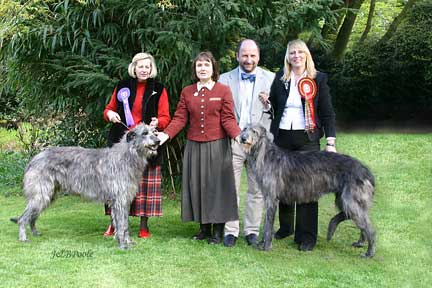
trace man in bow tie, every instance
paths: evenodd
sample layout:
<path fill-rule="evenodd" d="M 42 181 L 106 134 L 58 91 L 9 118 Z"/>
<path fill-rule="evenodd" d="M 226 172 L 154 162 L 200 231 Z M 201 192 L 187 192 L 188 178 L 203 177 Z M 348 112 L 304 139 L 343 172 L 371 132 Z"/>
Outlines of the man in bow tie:
<path fill-rule="evenodd" d="M 235 115 L 238 123 L 241 129 L 250 124 L 260 123 L 269 130 L 271 119 L 271 115 L 266 112 L 268 109 L 268 100 L 270 88 L 276 74 L 258 67 L 260 56 L 259 48 L 256 42 L 250 39 L 244 39 L 239 43 L 236 55 L 239 66 L 233 70 L 225 73 L 220 76 L 219 82 L 229 86 L 233 96 L 235 108 Z M 244 233 L 248 245 L 255 245 L 257 242 L 264 203 L 262 194 L 259 190 L 255 180 L 252 174 L 247 171 L 248 187 L 245 200 Z M 237 196 L 237 201 L 239 202 L 240 182 L 242 170 L 246 163 L 246 157 L 238 142 L 232 141 L 233 164 Z M 234 246 L 239 235 L 239 221 L 226 222 L 225 229 L 224 244 L 227 248 Z"/>

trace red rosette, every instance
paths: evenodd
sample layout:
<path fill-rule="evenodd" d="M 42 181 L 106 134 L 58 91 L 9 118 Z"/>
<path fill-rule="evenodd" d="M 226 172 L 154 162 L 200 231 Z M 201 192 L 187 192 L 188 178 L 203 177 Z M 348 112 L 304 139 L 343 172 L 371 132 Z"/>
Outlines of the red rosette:
<path fill-rule="evenodd" d="M 308 77 L 304 77 L 299 80 L 298 85 L 299 92 L 302 98 L 303 98 L 307 100 L 313 99 L 316 96 L 317 92 L 317 86 L 315 80 L 312 79 Z"/>

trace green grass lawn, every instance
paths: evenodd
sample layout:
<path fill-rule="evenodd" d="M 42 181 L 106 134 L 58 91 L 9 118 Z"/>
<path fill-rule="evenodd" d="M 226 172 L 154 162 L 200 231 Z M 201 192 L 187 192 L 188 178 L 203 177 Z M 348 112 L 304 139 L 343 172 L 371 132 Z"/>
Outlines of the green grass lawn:
<path fill-rule="evenodd" d="M 138 219 L 130 218 L 132 238 L 137 242 L 135 247 L 127 251 L 120 251 L 114 239 L 101 237 L 109 220 L 103 213 L 103 205 L 86 201 L 74 196 L 59 197 L 39 218 L 38 227 L 43 236 L 39 237 L 29 236 L 31 243 L 21 243 L 17 240 L 18 227 L 7 219 L 21 214 L 25 205 L 24 197 L 16 195 L 22 186 L 18 180 L 22 176 L 23 163 L 16 155 L 4 152 L 0 154 L 1 179 L 7 183 L 0 183 L 0 281 L 0 287 L 430 287 L 432 280 L 431 184 L 432 176 L 432 134 L 360 133 L 338 133 L 338 151 L 354 156 L 369 166 L 375 175 L 377 185 L 371 217 L 377 232 L 377 249 L 375 258 L 365 260 L 359 256 L 367 248 L 355 249 L 349 245 L 358 239 L 359 232 L 350 220 L 341 224 L 330 242 L 325 241 L 328 222 L 336 213 L 332 194 L 320 200 L 318 244 L 312 252 L 304 253 L 297 250 L 292 237 L 274 241 L 272 252 L 257 251 L 246 245 L 243 238 L 238 240 L 236 247 L 228 248 L 190 240 L 199 225 L 192 223 L 182 223 L 180 219 L 180 202 L 166 199 L 163 203 L 164 217 L 150 219 L 151 239 L 137 239 Z M 66 253 L 81 253 L 86 255 L 70 257 Z"/>

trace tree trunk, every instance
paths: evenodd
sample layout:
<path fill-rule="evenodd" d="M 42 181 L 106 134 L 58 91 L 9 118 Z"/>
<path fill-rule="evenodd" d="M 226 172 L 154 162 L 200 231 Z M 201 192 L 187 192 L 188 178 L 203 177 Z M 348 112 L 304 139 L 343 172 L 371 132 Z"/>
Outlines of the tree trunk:
<path fill-rule="evenodd" d="M 379 45 L 386 42 L 393 36 L 397 29 L 397 28 L 404 18 L 409 10 L 415 3 L 418 0 L 408 0 L 403 9 L 400 13 L 393 21 L 389 27 L 389 28 L 382 38 L 379 40 L 378 45 Z"/>
<path fill-rule="evenodd" d="M 375 8 L 376 0 L 372 0 L 370 1 L 370 5 L 369 12 L 367 22 L 365 29 L 363 32 L 361 37 L 358 42 L 359 42 L 359 44 L 363 43 L 365 41 L 370 30 L 372 25 L 372 21 L 374 13 Z"/>
<path fill-rule="evenodd" d="M 325 22 L 321 30 L 321 35 L 323 39 L 329 39 L 330 34 L 331 35 L 335 35 L 337 32 L 339 28 L 343 18 L 346 14 L 341 11 L 340 10 L 337 14 L 336 19 L 336 23 L 333 23 Z M 347 4 L 340 4 L 332 4 L 331 9 L 333 11 L 338 10 L 344 7 L 344 5 L 348 5 Z"/>
<path fill-rule="evenodd" d="M 341 61 L 343 58 L 352 30 L 354 24 L 356 19 L 358 10 L 361 6 L 364 0 L 354 0 L 349 4 L 349 9 L 342 25 L 338 33 L 333 49 L 333 55 L 337 61 Z M 352 10 L 356 10 L 355 12 Z"/>

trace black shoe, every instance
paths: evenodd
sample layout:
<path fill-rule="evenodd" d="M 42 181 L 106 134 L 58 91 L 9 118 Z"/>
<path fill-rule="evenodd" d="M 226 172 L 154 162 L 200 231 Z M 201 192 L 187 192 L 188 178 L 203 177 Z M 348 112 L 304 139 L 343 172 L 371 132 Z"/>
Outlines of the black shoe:
<path fill-rule="evenodd" d="M 208 244 L 218 244 L 222 243 L 223 239 L 222 241 L 222 237 L 217 236 L 219 235 L 214 235 L 216 236 L 212 236 L 208 241 Z"/>
<path fill-rule="evenodd" d="M 227 234 L 224 238 L 224 239 L 223 243 L 225 247 L 231 247 L 235 246 L 237 238 L 236 236 L 235 238 L 235 236 L 231 234 Z"/>
<path fill-rule="evenodd" d="M 275 239 L 280 240 L 285 238 L 293 234 L 293 232 L 287 232 L 280 229 L 275 233 L 274 237 Z"/>
<path fill-rule="evenodd" d="M 249 234 L 245 236 L 247 244 L 250 245 L 256 246 L 258 242 L 258 238 L 256 234 L 250 233 L 252 234 Z"/>
<path fill-rule="evenodd" d="M 194 240 L 203 240 L 207 239 L 211 237 L 211 224 L 200 224 L 200 229 L 198 233 L 191 238 Z"/>
<path fill-rule="evenodd" d="M 299 247 L 298 245 L 298 250 L 306 252 L 307 251 L 312 251 L 314 249 L 315 243 L 302 242 L 304 243 L 300 243 Z"/>
<path fill-rule="evenodd" d="M 224 227 L 225 223 L 216 223 L 214 224 L 213 225 L 213 234 L 211 238 L 208 241 L 209 244 L 219 244 L 223 242 L 223 235 Z"/>

